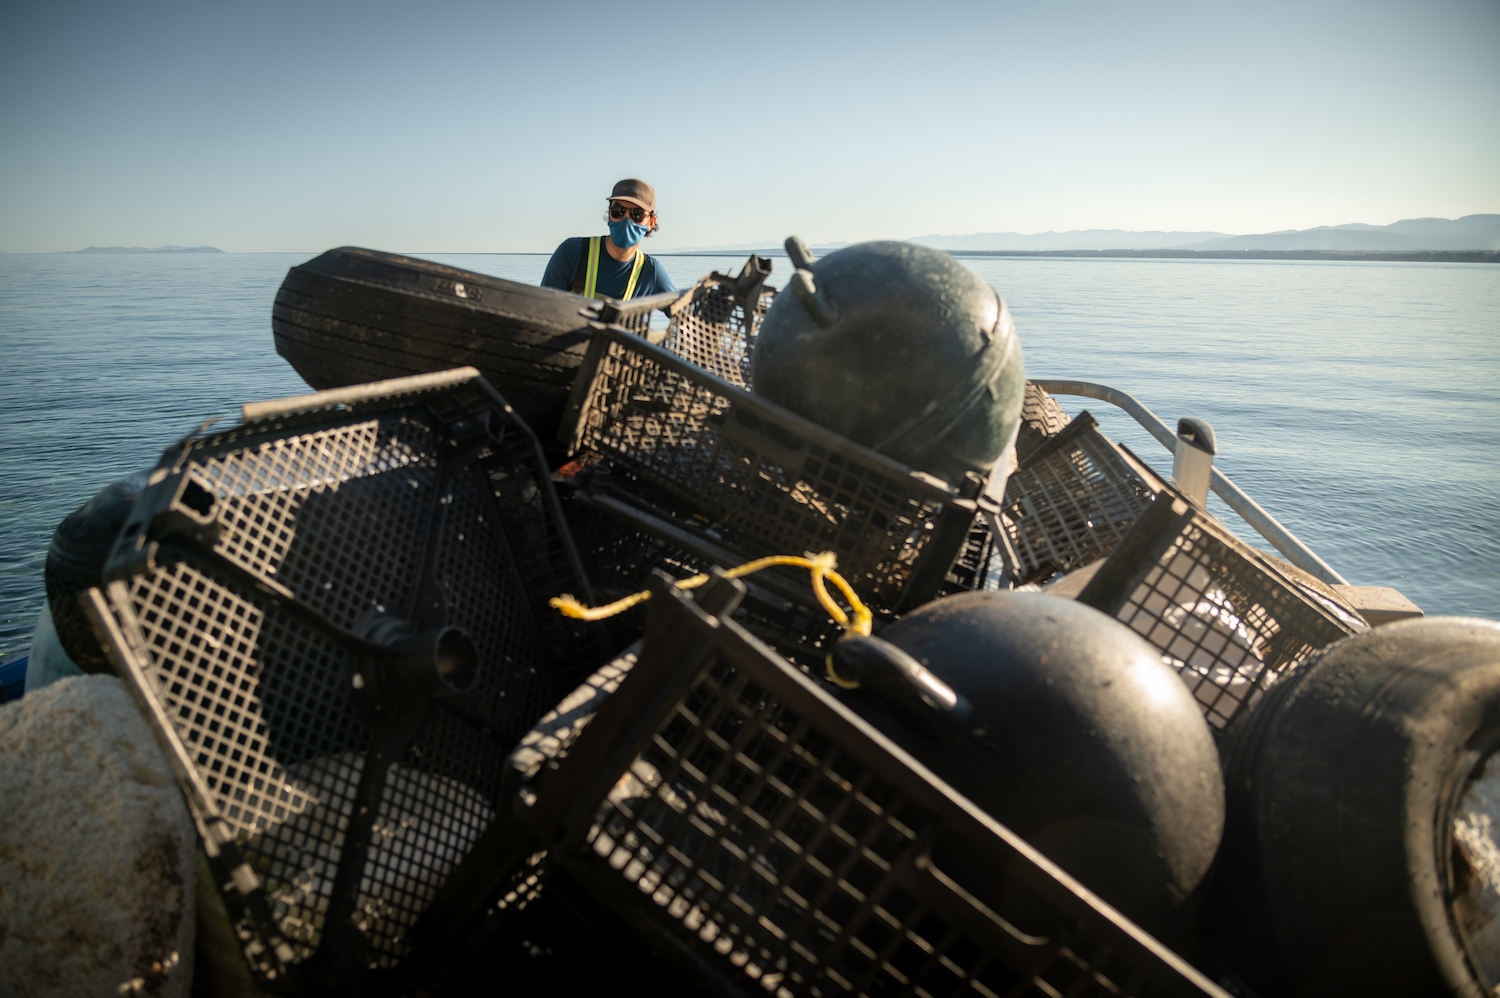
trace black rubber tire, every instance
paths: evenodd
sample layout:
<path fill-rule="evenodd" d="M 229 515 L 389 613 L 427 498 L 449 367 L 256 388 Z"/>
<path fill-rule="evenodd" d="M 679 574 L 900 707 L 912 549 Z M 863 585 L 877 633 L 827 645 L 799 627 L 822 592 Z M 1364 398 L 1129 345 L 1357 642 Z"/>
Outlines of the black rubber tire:
<path fill-rule="evenodd" d="M 1020 424 L 1016 444 L 1017 463 L 1024 463 L 1047 439 L 1061 431 L 1071 421 L 1051 395 L 1028 380 L 1025 386 Z"/>
<path fill-rule="evenodd" d="M 148 471 L 141 471 L 112 483 L 67 517 L 54 532 L 47 555 L 44 574 L 48 603 L 59 642 L 72 661 L 87 673 L 109 673 L 113 670 L 97 640 L 79 601 L 80 594 L 88 588 L 101 585 L 101 573 L 106 559 L 146 483 Z"/>
<path fill-rule="evenodd" d="M 276 349 L 314 389 L 325 389 L 473 364 L 528 422 L 556 426 L 591 332 L 580 310 L 590 303 L 581 296 L 487 276 L 418 259 L 344 246 L 290 270 L 277 294 L 271 317 Z"/>
<path fill-rule="evenodd" d="M 1438 618 L 1395 623 L 1339 642 L 1288 679 L 1227 734 L 1228 825 L 1205 922 L 1205 938 L 1224 961 L 1266 994 L 1392 996 L 1487 994 L 1448 910 L 1452 809 L 1477 764 L 1477 753 L 1500 736 L 1500 624 L 1485 620 Z"/>

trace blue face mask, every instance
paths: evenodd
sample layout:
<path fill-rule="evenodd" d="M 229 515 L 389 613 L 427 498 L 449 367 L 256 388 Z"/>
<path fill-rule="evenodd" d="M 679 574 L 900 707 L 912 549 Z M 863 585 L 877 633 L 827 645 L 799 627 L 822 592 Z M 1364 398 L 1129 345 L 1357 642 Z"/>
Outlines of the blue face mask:
<path fill-rule="evenodd" d="M 609 220 L 608 225 L 611 240 L 618 248 L 627 249 L 636 245 L 649 231 L 648 226 L 631 221 L 628 216 L 617 221 Z"/>

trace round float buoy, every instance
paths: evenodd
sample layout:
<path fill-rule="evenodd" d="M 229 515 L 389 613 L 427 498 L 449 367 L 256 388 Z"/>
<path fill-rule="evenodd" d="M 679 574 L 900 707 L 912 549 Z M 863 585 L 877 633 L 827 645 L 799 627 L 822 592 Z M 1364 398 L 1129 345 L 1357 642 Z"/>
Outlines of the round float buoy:
<path fill-rule="evenodd" d="M 987 474 L 1015 438 L 1024 388 L 1024 366 L 1020 345 L 1006 305 L 995 291 L 950 255 L 906 242 L 867 242 L 836 251 L 793 275 L 789 293 L 780 293 L 760 326 L 752 359 L 751 380 L 756 393 L 854 441 L 955 485 L 961 485 L 967 472 Z"/>
<path fill-rule="evenodd" d="M 883 638 L 909 654 L 971 704 L 967 737 L 906 741 L 936 773 L 1150 932 L 1169 934 L 1182 926 L 1189 902 L 1212 863 L 1223 827 L 1224 789 L 1215 743 L 1190 692 L 1157 652 L 1122 624 L 1083 604 L 1040 594 L 973 592 L 933 601 L 883 631 Z M 940 842 L 933 861 L 1017 918 L 1044 917 L 1000 881 L 1004 874 L 962 846 L 944 850 Z M 1021 927 L 1035 931 L 1050 927 L 1035 923 Z"/>

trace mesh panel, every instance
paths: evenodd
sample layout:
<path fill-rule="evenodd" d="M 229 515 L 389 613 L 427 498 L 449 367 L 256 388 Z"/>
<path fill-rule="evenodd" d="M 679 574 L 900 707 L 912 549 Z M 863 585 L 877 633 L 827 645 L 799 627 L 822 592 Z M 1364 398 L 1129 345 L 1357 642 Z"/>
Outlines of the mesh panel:
<path fill-rule="evenodd" d="M 1004 562 L 1003 553 L 988 519 L 980 516 L 971 526 L 964 543 L 947 574 L 940 595 L 946 595 L 979 590 L 1001 590 L 1010 588 L 1010 568 Z"/>
<path fill-rule="evenodd" d="M 261 884 L 277 928 L 304 960 L 323 943 L 333 913 L 345 912 L 377 966 L 391 966 L 409 950 L 405 934 L 495 814 L 503 755 L 563 690 L 567 660 L 585 661 L 584 641 L 548 632 L 526 580 L 544 579 L 567 591 L 588 591 L 562 550 L 571 550 L 534 443 L 504 422 L 502 400 L 470 384 L 424 404 L 350 405 L 343 410 L 274 418 L 189 442 L 158 469 L 110 566 L 115 620 L 139 635 L 135 666 L 154 690 L 209 796 L 206 806 L 228 824 Z M 460 627 L 477 653 L 478 679 L 462 693 L 433 699 L 405 734 L 389 734 L 392 702 L 377 695 L 383 670 L 357 638 L 384 614 L 400 618 L 407 631 Z M 375 744 L 393 747 L 388 768 L 365 781 L 369 810 L 356 808 L 369 754 Z M 218 535 L 194 539 L 176 526 L 191 512 L 210 519 Z M 401 704 L 426 702 L 426 691 L 399 695 Z M 134 559 L 138 550 L 154 551 L 154 568 Z"/>
<path fill-rule="evenodd" d="M 1128 532 L 1157 489 L 1097 428 L 1092 417 L 1085 412 L 1034 452 L 1030 459 L 1010 476 L 1005 491 L 1004 510 L 1022 584 L 1039 581 L 1106 556 Z"/>
<path fill-rule="evenodd" d="M 653 658 L 651 634 L 673 634 L 675 648 L 698 620 L 659 607 L 640 659 L 607 697 L 604 679 L 580 690 L 525 742 L 512 763 L 535 782 L 523 795 L 535 813 L 550 813 L 548 780 L 535 778 L 573 747 L 552 776 L 575 793 L 572 772 L 621 772 L 605 759 L 618 749 L 579 739 L 577 730 L 596 714 L 611 732 L 623 717 L 668 694 L 667 707 L 645 730 L 643 745 L 617 763 L 624 773 L 597 777 L 603 795 L 587 833 L 551 857 L 633 924 L 654 919 L 675 940 L 679 956 L 715 967 L 725 985 L 743 994 L 1116 995 L 1144 991 L 1143 978 L 1166 970 L 1160 956 L 1125 941 L 1111 918 L 1074 895 L 1055 923 L 1067 927 L 1048 935 L 1026 935 L 973 902 L 933 871 L 928 848 L 941 832 L 993 849 L 995 867 L 1017 872 L 1029 862 L 1006 849 L 952 798 L 837 714 L 828 698 L 724 626 L 696 646 L 699 668 Z"/>
<path fill-rule="evenodd" d="M 583 557 L 590 566 L 600 603 L 607 603 L 651 587 L 657 569 L 678 580 L 709 572 L 715 561 L 692 552 L 618 517 L 584 508 L 580 501 L 565 505 Z M 735 620 L 788 659 L 809 670 L 821 671 L 828 650 L 843 631 L 817 603 L 806 583 L 807 572 L 796 569 L 795 595 L 789 598 L 758 585 L 761 575 L 744 578 L 751 592 L 734 613 Z M 648 604 L 641 604 L 610 620 L 618 647 L 641 638 Z"/>
<path fill-rule="evenodd" d="M 538 620 L 549 632 L 567 629 L 544 605 L 547 597 L 569 589 L 577 579 L 563 552 L 555 515 L 548 508 L 538 480 L 543 467 L 527 457 L 525 443 L 514 434 L 507 443 L 482 448 L 470 462 L 440 477 L 437 456 L 444 439 L 443 424 L 429 412 L 413 410 L 376 419 L 279 438 L 190 460 L 186 468 L 212 485 L 219 498 L 221 531 L 213 553 L 290 588 L 304 605 L 340 628 L 351 629 L 365 616 L 408 605 L 429 543 L 433 548 L 432 572 L 451 620 L 462 620 L 485 661 L 524 662 L 520 670 L 488 670 L 479 694 L 487 709 L 506 719 L 505 729 L 518 736 L 566 685 L 544 684 L 537 676 Z M 571 646 L 560 640 L 555 647 L 566 654 Z"/>
<path fill-rule="evenodd" d="M 674 291 L 624 301 L 605 298 L 588 307 L 588 312 L 602 322 L 620 327 L 641 336 L 650 336 L 654 311 L 668 310 L 682 297 L 683 293 Z"/>
<path fill-rule="evenodd" d="M 650 330 L 651 320 L 651 314 L 647 311 L 633 311 L 627 314 L 621 314 L 614 323 L 639 335 L 644 335 Z"/>
<path fill-rule="evenodd" d="M 436 435 L 429 426 L 403 418 L 383 427 L 373 418 L 345 426 L 270 440 L 193 460 L 190 466 L 219 498 L 220 535 L 213 552 L 253 573 L 276 579 L 298 594 L 302 602 L 340 626 L 348 627 L 411 576 L 423 552 L 407 539 L 422 534 L 436 481 Z"/>
<path fill-rule="evenodd" d="M 774 299 L 775 289 L 765 288 L 758 293 L 754 307 L 747 308 L 735 291 L 735 284 L 721 274 L 714 274 L 699 281 L 692 290 L 686 304 L 675 311 L 663 345 L 668 350 L 733 385 L 748 388 L 750 377 L 750 359 L 759 325 Z"/>
<path fill-rule="evenodd" d="M 1333 605 L 1324 605 L 1201 511 L 1177 518 L 1160 554 L 1138 567 L 1114 597 L 1092 598 L 1086 590 L 1079 598 L 1115 615 L 1158 649 L 1193 691 L 1210 725 L 1222 730 L 1240 711 L 1253 707 L 1272 684 L 1316 652 L 1361 627 L 1353 621 L 1342 619 Z M 1108 563 L 1099 572 L 1105 577 L 1114 566 Z M 1121 548 L 1115 558 L 1133 553 Z"/>
<path fill-rule="evenodd" d="M 895 864 L 911 863 L 933 820 L 856 761 L 843 755 L 828 737 L 720 660 L 684 699 L 602 808 L 587 843 L 596 855 L 675 921 L 768 990 L 783 983 L 795 989 L 812 982 L 821 966 L 837 990 L 863 991 L 888 974 L 881 965 L 907 942 L 923 942 L 902 980 L 880 980 L 880 985 L 917 983 L 936 970 L 930 957 L 950 941 L 948 925 L 908 941 L 902 931 L 928 913 L 890 877 Z"/>
<path fill-rule="evenodd" d="M 239 833 L 246 858 L 261 877 L 281 931 L 304 959 L 317 948 L 371 732 L 349 692 L 354 663 L 343 649 L 319 633 L 240 594 L 213 575 L 184 561 L 134 581 L 130 599 L 150 652 L 159 691 L 222 816 Z M 493 758 L 498 747 L 439 715 L 387 777 L 375 822 L 375 846 L 368 854 L 355 907 L 358 922 L 377 952 L 393 959 L 403 954 L 402 935 L 491 817 L 497 784 L 475 769 L 482 752 Z"/>
<path fill-rule="evenodd" d="M 310 758 L 336 756 L 368 742 L 369 733 L 345 694 L 347 661 L 343 650 L 319 635 L 287 618 L 268 618 L 264 607 L 203 570 L 184 562 L 134 580 L 130 590 L 133 607 L 154 662 L 160 691 L 209 788 L 219 797 L 222 817 L 243 834 L 258 834 L 316 805 L 316 793 L 289 785 L 285 766 Z"/>
<path fill-rule="evenodd" d="M 561 616 L 547 602 L 563 592 L 591 599 L 591 583 L 579 567 L 581 563 L 557 504 L 547 465 L 531 454 L 529 441 L 513 437 L 479 453 L 478 464 L 493 504 L 493 518 L 485 521 L 481 497 L 476 493 L 468 498 L 476 507 L 476 517 L 510 547 L 519 584 L 506 589 L 504 581 L 487 572 L 469 541 L 471 535 L 456 538 L 457 544 L 443 554 L 462 561 L 469 569 L 463 580 L 450 584 L 451 599 L 462 600 L 478 613 L 504 596 L 525 607 L 556 663 L 563 688 L 577 683 L 607 652 L 601 628 Z M 511 705 L 529 721 L 547 709 L 552 701 L 532 698 Z M 551 696 L 555 688 L 550 684 L 544 692 Z"/>
<path fill-rule="evenodd" d="M 597 335 L 575 399 L 578 409 L 573 451 L 596 450 L 620 467 L 687 504 L 730 547 L 749 556 L 834 550 L 841 571 L 861 593 L 886 606 L 894 604 L 933 533 L 939 514 L 956 499 L 947 488 L 729 386 L 649 344 L 607 330 Z"/>

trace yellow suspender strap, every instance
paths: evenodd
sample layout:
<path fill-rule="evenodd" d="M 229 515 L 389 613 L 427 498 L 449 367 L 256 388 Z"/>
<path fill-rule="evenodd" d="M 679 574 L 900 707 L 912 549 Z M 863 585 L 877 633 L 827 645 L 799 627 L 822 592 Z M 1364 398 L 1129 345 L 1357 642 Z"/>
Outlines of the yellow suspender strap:
<path fill-rule="evenodd" d="M 596 286 L 598 271 L 600 244 L 601 236 L 588 237 L 587 260 L 584 285 L 582 292 L 584 297 L 592 298 L 596 297 Z M 638 249 L 628 283 L 621 300 L 629 300 L 633 295 L 646 258 L 644 253 Z"/>
<path fill-rule="evenodd" d="M 629 300 L 632 296 L 636 287 L 639 276 L 642 271 L 646 256 L 638 247 L 635 260 L 628 283 L 623 296 L 622 300 Z"/>
<path fill-rule="evenodd" d="M 589 237 L 588 244 L 588 259 L 585 274 L 585 281 L 582 293 L 585 298 L 593 298 L 595 294 L 595 288 L 597 277 L 600 243 L 600 236 Z"/>

